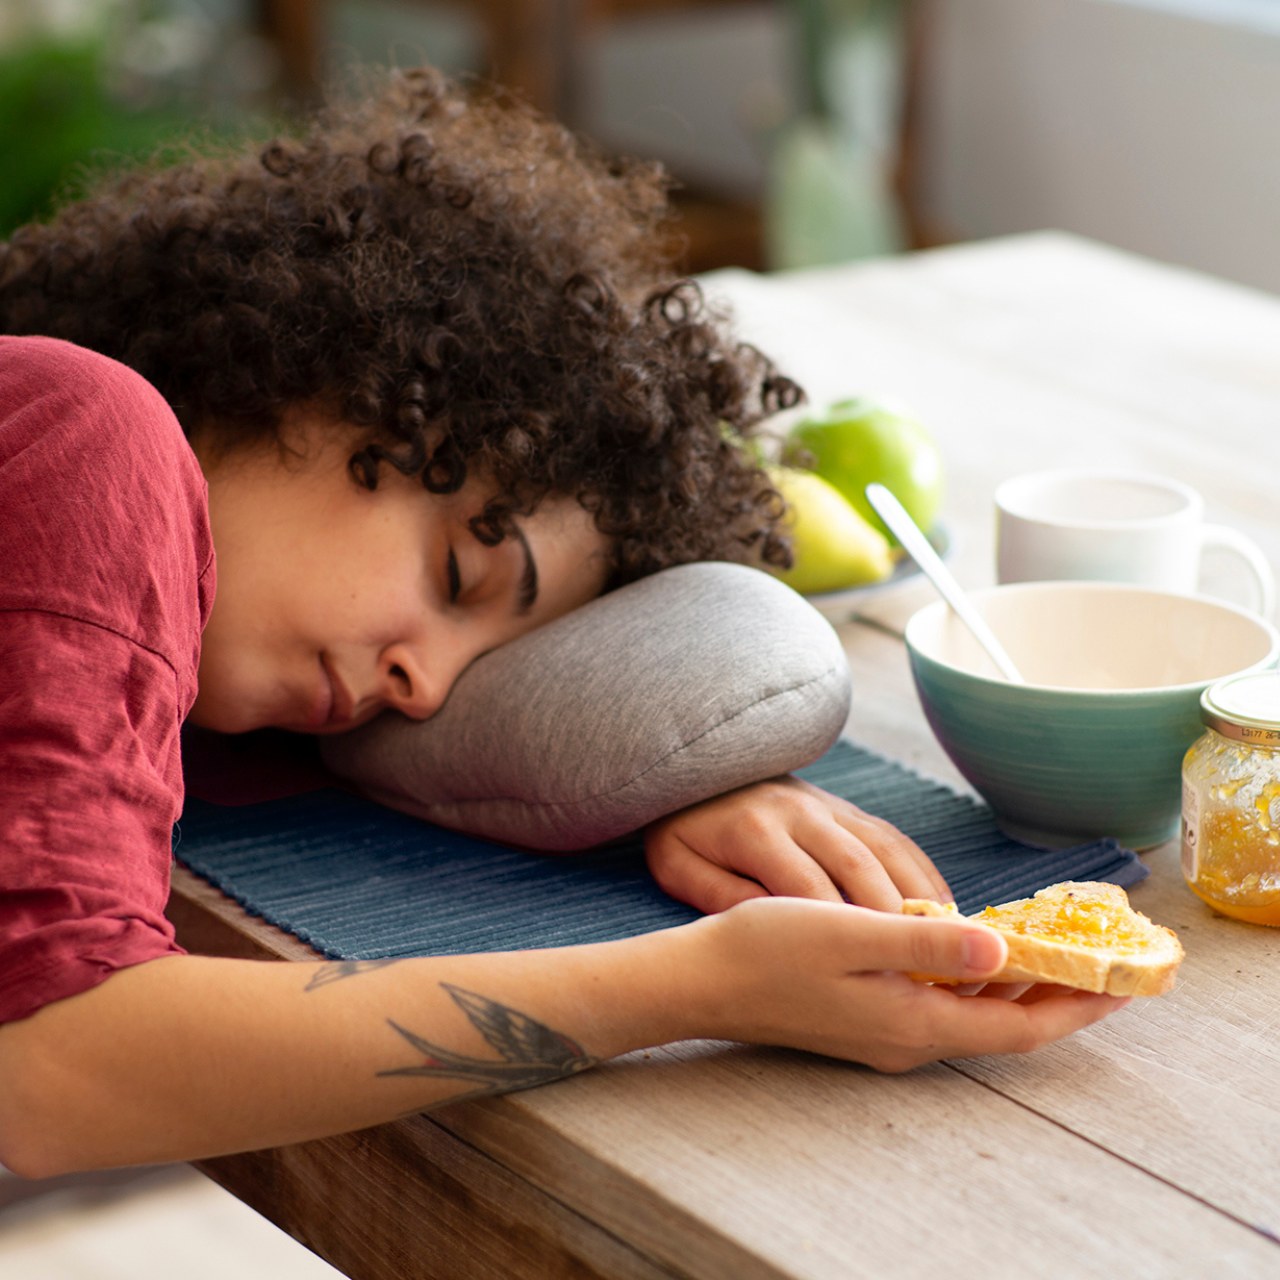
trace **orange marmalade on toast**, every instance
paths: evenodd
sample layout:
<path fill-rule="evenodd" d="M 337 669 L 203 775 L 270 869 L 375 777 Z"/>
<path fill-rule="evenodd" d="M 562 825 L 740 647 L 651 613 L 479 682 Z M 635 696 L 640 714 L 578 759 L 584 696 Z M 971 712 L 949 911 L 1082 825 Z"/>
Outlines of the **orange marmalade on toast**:
<path fill-rule="evenodd" d="M 1058 900 L 1035 899 L 1005 906 L 988 906 L 971 919 L 1007 931 L 1071 945 L 1102 948 L 1119 954 L 1135 953 L 1142 950 L 1149 935 L 1139 931 L 1146 922 L 1114 902 L 1069 894 Z"/>

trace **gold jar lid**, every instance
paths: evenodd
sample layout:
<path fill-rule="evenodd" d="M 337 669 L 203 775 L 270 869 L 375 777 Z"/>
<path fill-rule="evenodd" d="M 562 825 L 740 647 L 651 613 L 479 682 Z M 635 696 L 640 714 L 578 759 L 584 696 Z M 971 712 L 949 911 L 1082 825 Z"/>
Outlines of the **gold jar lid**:
<path fill-rule="evenodd" d="M 1280 748 L 1280 672 L 1273 669 L 1228 677 L 1210 686 L 1201 696 L 1201 720 L 1218 733 L 1228 738 L 1269 748 Z"/>

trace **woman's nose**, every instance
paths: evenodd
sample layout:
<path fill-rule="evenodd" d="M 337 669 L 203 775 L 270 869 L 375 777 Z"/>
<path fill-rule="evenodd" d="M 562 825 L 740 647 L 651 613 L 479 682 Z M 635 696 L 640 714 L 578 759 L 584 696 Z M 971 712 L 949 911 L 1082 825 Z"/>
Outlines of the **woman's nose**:
<path fill-rule="evenodd" d="M 428 659 L 418 646 L 408 644 L 392 644 L 383 650 L 379 659 L 379 673 L 383 696 L 388 706 L 413 719 L 425 720 L 439 710 L 458 675 L 466 664 L 453 658 L 446 652 L 434 651 Z"/>

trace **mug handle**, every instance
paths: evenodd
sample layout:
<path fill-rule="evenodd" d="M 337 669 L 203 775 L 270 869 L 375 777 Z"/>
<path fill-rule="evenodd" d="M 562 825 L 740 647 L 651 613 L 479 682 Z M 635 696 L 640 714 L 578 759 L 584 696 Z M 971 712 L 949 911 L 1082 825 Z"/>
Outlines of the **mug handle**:
<path fill-rule="evenodd" d="M 1275 603 L 1276 586 L 1274 575 L 1269 563 L 1255 542 L 1237 530 L 1227 526 L 1206 523 L 1201 526 L 1202 548 L 1217 547 L 1236 553 L 1243 559 L 1254 577 L 1258 599 L 1254 610 L 1265 619 L 1271 619 Z"/>

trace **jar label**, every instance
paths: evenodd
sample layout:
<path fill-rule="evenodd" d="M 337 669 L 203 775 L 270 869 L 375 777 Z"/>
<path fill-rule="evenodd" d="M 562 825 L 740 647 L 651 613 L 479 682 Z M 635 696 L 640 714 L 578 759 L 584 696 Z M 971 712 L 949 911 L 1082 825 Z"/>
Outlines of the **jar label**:
<path fill-rule="evenodd" d="M 1198 790 L 1184 779 L 1182 789 L 1181 848 L 1181 861 L 1184 878 L 1190 883 L 1197 882 L 1199 865 L 1200 800 Z"/>

